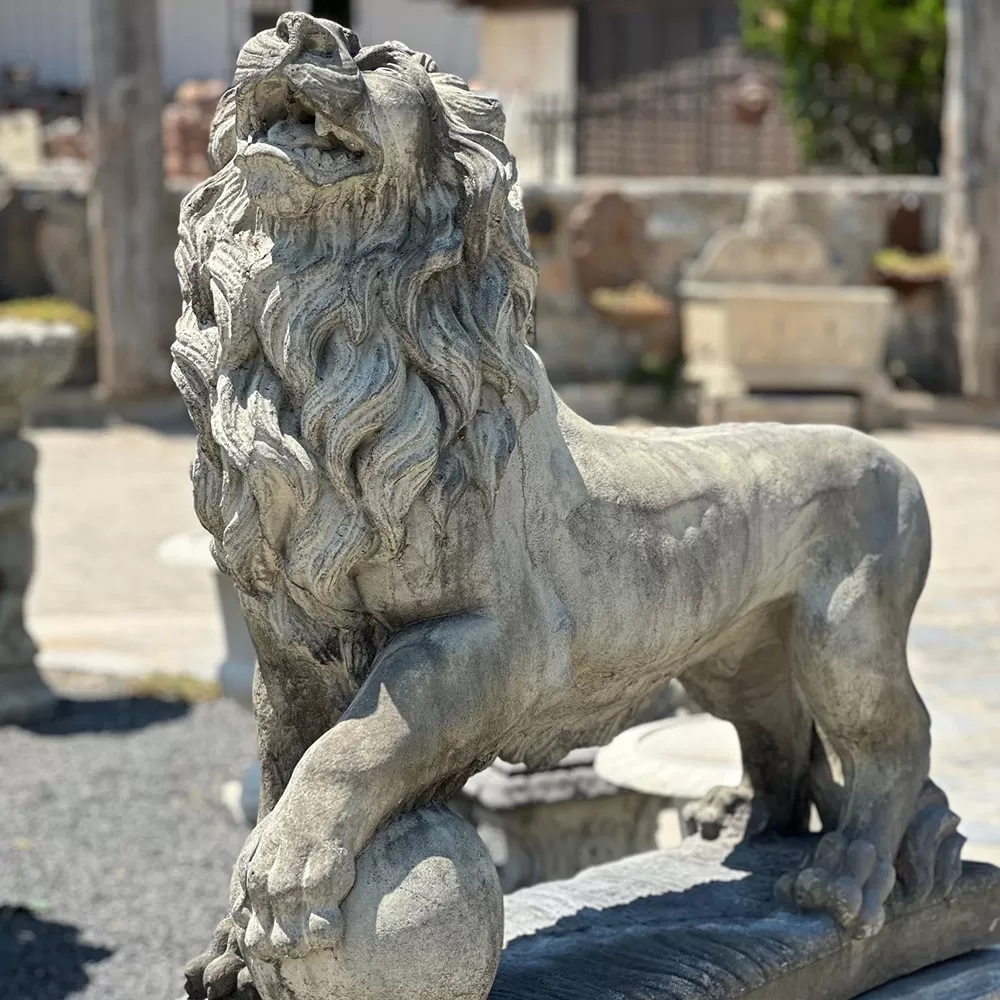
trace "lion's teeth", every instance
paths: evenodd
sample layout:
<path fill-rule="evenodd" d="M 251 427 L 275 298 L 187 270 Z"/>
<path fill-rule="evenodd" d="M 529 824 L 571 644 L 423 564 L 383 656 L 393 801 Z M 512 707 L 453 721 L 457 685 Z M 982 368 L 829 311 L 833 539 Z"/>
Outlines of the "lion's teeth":
<path fill-rule="evenodd" d="M 360 153 L 362 150 L 362 146 L 354 136 L 345 133 L 338 137 L 347 149 L 352 153 Z"/>
<path fill-rule="evenodd" d="M 331 137 L 346 148 L 350 153 L 359 153 L 363 151 L 363 145 L 351 132 L 336 125 L 322 114 L 316 114 L 314 127 L 317 134 L 323 137 Z"/>

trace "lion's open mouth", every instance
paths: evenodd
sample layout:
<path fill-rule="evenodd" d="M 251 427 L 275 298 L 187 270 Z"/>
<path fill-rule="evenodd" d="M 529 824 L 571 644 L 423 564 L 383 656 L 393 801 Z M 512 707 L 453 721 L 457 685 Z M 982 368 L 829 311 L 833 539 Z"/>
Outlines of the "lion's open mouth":
<path fill-rule="evenodd" d="M 278 157 L 291 165 L 317 186 L 333 184 L 371 169 L 371 152 L 367 140 L 360 132 L 333 120 L 314 106 L 304 92 L 298 89 L 285 77 L 266 80 L 255 86 L 250 104 L 251 129 L 242 155 L 246 158 L 261 156 Z"/>

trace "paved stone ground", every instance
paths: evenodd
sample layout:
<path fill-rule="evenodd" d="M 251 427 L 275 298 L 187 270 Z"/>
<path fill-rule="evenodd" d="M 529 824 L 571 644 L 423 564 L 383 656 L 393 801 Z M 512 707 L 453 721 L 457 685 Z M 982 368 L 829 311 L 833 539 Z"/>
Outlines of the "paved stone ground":
<path fill-rule="evenodd" d="M 156 549 L 169 535 L 201 529 L 193 512 L 188 468 L 194 455 L 194 439 L 186 427 L 169 434 L 130 424 L 101 431 L 48 429 L 31 434 L 40 451 L 36 521 L 37 548 L 35 581 L 29 596 L 29 624 L 43 651 L 42 665 L 60 669 L 84 668 L 114 673 L 186 673 L 209 679 L 222 658 L 224 643 L 211 574 L 201 569 L 170 567 L 156 560 Z"/>
<path fill-rule="evenodd" d="M 0 1000 L 132 1000 L 139 996 L 169 1000 L 178 993 L 177 970 L 202 944 L 225 899 L 231 865 L 244 836 L 218 802 L 218 786 L 241 772 L 252 752 L 251 721 L 238 707 L 221 702 L 184 706 L 128 694 L 135 677 L 156 673 L 211 678 L 224 650 L 210 573 L 159 565 L 154 553 L 165 536 L 196 528 L 185 471 L 194 450 L 191 436 L 129 426 L 100 431 L 44 430 L 31 434 L 41 450 L 37 520 L 38 562 L 28 619 L 43 650 L 43 662 L 66 692 L 91 701 L 65 705 L 60 720 L 44 727 L 0 731 Z M 1000 743 L 995 736 L 1000 707 L 1000 528 L 994 500 L 1000 477 L 1000 433 L 952 429 L 887 434 L 884 439 L 921 476 L 931 509 L 936 547 L 931 576 L 915 622 L 911 646 L 912 671 L 934 719 L 934 774 L 950 795 L 970 842 L 966 856 L 1000 861 Z"/>
<path fill-rule="evenodd" d="M 965 856 L 1000 863 L 1000 637 L 1000 519 L 997 514 L 997 490 L 1000 485 L 1000 432 L 941 429 L 884 435 L 885 441 L 921 478 L 931 514 L 934 544 L 931 572 L 911 630 L 910 659 L 913 676 L 932 716 L 932 775 L 948 793 L 953 809 L 963 817 L 962 832 L 970 839 Z"/>

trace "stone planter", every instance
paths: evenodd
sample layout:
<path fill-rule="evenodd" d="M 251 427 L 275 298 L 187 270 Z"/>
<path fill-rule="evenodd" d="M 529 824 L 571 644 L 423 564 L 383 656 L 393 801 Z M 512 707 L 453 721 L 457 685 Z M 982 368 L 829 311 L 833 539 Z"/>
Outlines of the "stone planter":
<path fill-rule="evenodd" d="M 36 448 L 21 436 L 21 408 L 28 399 L 64 380 L 72 365 L 80 332 L 69 324 L 53 324 L 16 320 L 0 320 L 0 724 L 30 722 L 51 712 L 56 699 L 39 674 L 35 663 L 36 647 L 24 625 L 23 605 L 33 566 L 32 518 Z"/>
<path fill-rule="evenodd" d="M 845 284 L 818 232 L 798 222 L 795 198 L 786 185 L 769 181 L 754 189 L 743 225 L 724 227 L 710 240 L 680 285 L 686 378 L 699 392 L 699 422 L 706 423 L 746 418 L 749 402 L 755 418 L 768 418 L 767 407 L 779 404 L 774 418 L 810 422 L 838 421 L 869 429 L 890 422 L 892 387 L 883 368 L 895 297 L 888 288 Z"/>
<path fill-rule="evenodd" d="M 882 368 L 894 301 L 891 290 L 875 287 L 818 286 L 686 281 L 680 286 L 684 304 L 685 352 L 688 378 L 701 383 L 708 395 L 736 392 L 789 390 L 864 394 L 878 391 L 886 384 Z"/>

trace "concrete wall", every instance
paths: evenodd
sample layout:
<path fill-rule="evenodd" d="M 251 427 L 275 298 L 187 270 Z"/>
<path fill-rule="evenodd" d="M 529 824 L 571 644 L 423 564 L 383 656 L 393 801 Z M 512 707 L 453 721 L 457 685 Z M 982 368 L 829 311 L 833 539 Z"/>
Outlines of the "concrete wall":
<path fill-rule="evenodd" d="M 646 181 L 619 179 L 524 185 L 524 196 L 529 225 L 541 208 L 552 215 L 551 233 L 532 233 L 532 246 L 539 268 L 537 347 L 554 382 L 590 382 L 623 377 L 637 364 L 638 355 L 621 333 L 600 319 L 578 289 L 572 252 L 571 214 L 588 192 L 608 187 L 626 194 L 644 213 L 650 250 L 643 277 L 652 289 L 674 302 L 681 271 L 721 226 L 742 221 L 753 181 L 740 179 L 670 178 Z M 23 186 L 0 213 L 0 260 L 8 261 L 0 280 L 0 293 L 11 298 L 53 291 L 89 307 L 90 263 L 87 247 L 85 185 L 70 189 Z M 886 221 L 896 198 L 905 193 L 917 194 L 923 199 L 926 248 L 938 248 L 944 183 L 935 178 L 833 178 L 793 177 L 801 220 L 820 229 L 850 283 L 866 283 L 873 254 L 884 245 Z M 173 189 L 169 201 L 171 243 L 162 250 L 163 267 L 172 274 L 172 250 L 181 190 Z"/>
<path fill-rule="evenodd" d="M 41 83 L 76 87 L 82 86 L 86 78 L 88 35 L 88 0 L 4 0 L 0 5 L 0 64 L 35 66 Z"/>
<path fill-rule="evenodd" d="M 179 0 L 159 0 L 164 83 L 169 91 L 188 78 L 231 78 L 239 48 L 249 35 L 251 10 L 309 10 L 310 0 Z M 89 0 L 0 0 L 0 64 L 35 65 L 41 83 L 76 88 L 84 88 L 89 77 Z M 431 53 L 443 68 L 470 79 L 480 74 L 480 15 L 475 9 L 458 9 L 448 0 L 354 0 L 354 25 L 365 44 L 394 38 Z"/>
<path fill-rule="evenodd" d="M 353 0 L 352 19 L 354 28 L 365 45 L 390 40 L 399 40 L 418 50 L 431 54 L 441 68 L 467 79 L 473 79 L 480 74 L 480 13 L 474 9 L 456 7 L 450 0 Z"/>
<path fill-rule="evenodd" d="M 481 78 L 484 86 L 501 93 L 533 97 L 572 97 L 576 88 L 576 15 L 574 11 L 557 9 L 504 12 L 488 10 L 482 14 L 480 38 L 482 54 Z"/>
<path fill-rule="evenodd" d="M 577 21 L 575 10 L 486 11 L 482 14 L 480 37 L 482 60 L 480 79 L 483 88 L 501 98 L 507 114 L 507 143 L 517 157 L 521 179 L 536 181 L 545 178 L 545 167 L 537 129 L 530 117 L 540 100 L 555 100 L 568 107 L 576 92 Z M 554 179 L 565 179 L 574 176 L 574 138 L 571 128 L 565 128 L 557 135 L 554 153 Z"/>
<path fill-rule="evenodd" d="M 3 0 L 0 4 L 0 64 L 34 65 L 41 83 L 76 88 L 84 87 L 89 77 L 89 0 Z M 160 0 L 159 5 L 164 84 L 171 91 L 186 78 L 231 77 L 238 48 L 249 34 L 249 0 Z"/>

